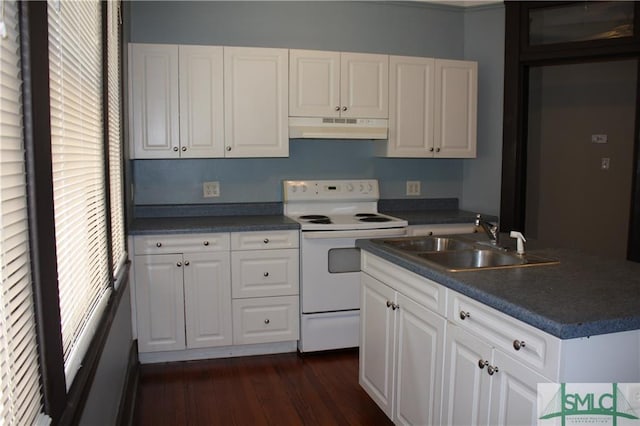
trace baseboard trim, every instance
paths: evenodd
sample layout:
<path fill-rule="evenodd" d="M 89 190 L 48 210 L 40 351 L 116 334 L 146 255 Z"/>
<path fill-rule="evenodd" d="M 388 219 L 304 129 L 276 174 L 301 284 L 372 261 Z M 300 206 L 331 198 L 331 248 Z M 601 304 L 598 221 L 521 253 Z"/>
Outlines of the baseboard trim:
<path fill-rule="evenodd" d="M 136 403 L 136 399 L 139 381 L 140 371 L 140 364 L 138 358 L 138 351 L 137 340 L 133 340 L 131 344 L 126 375 L 120 402 L 118 414 L 116 420 L 116 424 L 120 426 L 129 426 L 133 425 Z"/>

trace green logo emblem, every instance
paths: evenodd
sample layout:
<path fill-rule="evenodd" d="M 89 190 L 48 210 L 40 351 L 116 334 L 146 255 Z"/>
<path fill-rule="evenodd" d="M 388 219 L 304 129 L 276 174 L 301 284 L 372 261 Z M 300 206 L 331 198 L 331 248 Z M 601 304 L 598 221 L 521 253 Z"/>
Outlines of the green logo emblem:
<path fill-rule="evenodd" d="M 603 423 L 603 420 L 608 419 L 605 423 L 617 426 L 619 419 L 627 419 L 633 421 L 640 420 L 637 414 L 617 383 L 609 384 L 592 384 L 597 388 L 589 387 L 590 384 L 573 384 L 569 392 L 566 382 L 561 384 L 538 384 L 539 404 L 543 402 L 540 397 L 542 386 L 559 386 L 551 399 L 544 399 L 548 403 L 539 408 L 540 420 L 556 419 L 561 421 L 562 426 L 566 426 L 568 418 L 571 424 L 584 424 Z M 609 389 L 602 389 L 606 385 Z"/>

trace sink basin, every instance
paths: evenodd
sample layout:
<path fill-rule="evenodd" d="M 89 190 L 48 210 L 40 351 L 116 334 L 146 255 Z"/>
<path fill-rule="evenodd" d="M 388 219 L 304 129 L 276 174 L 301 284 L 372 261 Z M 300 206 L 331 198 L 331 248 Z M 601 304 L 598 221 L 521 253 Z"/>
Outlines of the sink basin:
<path fill-rule="evenodd" d="M 452 272 L 469 271 L 481 269 L 495 269 L 521 267 L 540 265 L 557 264 L 558 261 L 527 255 L 521 256 L 514 254 L 491 249 L 474 249 L 470 250 L 466 250 L 435 252 L 427 252 L 415 254 L 420 258 L 428 262 L 436 264 Z"/>
<path fill-rule="evenodd" d="M 408 238 L 386 239 L 382 243 L 400 250 L 415 252 L 436 252 L 469 249 L 473 247 L 471 244 L 455 239 L 446 237 L 410 237 Z"/>
<path fill-rule="evenodd" d="M 521 256 L 496 247 L 488 247 L 485 243 L 466 238 L 454 236 L 420 236 L 373 240 L 373 242 L 404 254 L 431 266 L 443 268 L 448 271 L 454 272 L 524 267 L 555 264 L 559 261 L 539 257 L 527 254 Z"/>

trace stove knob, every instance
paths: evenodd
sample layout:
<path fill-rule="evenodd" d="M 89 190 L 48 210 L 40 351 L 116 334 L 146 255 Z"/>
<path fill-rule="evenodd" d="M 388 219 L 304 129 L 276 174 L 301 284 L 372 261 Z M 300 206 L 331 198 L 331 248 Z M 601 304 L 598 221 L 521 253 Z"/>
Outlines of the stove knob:
<path fill-rule="evenodd" d="M 369 192 L 372 192 L 373 190 L 373 185 L 371 184 L 369 184 L 368 187 Z"/>
<path fill-rule="evenodd" d="M 354 188 L 352 184 L 348 184 L 347 183 L 346 188 L 348 192 L 352 192 Z"/>
<path fill-rule="evenodd" d="M 360 192 L 363 192 L 364 190 L 364 185 L 362 184 L 359 185 Z"/>
<path fill-rule="evenodd" d="M 293 193 L 297 192 L 297 187 L 295 186 L 291 186 L 291 192 Z"/>
<path fill-rule="evenodd" d="M 307 187 L 306 185 L 302 185 L 302 192 L 306 192 L 307 191 Z"/>

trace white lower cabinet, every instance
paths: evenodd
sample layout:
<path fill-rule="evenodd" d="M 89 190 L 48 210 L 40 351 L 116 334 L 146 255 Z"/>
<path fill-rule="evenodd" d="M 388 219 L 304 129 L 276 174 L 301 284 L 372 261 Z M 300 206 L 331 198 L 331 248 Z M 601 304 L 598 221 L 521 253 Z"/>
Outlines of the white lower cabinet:
<path fill-rule="evenodd" d="M 297 341 L 299 333 L 298 283 L 299 279 L 298 231 L 272 231 L 268 232 L 252 232 L 139 236 L 133 237 L 134 261 L 134 293 L 137 336 L 140 354 L 171 352 L 171 357 L 164 359 L 161 354 L 149 358 L 156 362 L 166 360 L 193 359 L 207 357 L 204 349 L 246 344 Z M 181 359 L 180 352 L 190 353 Z"/>
<path fill-rule="evenodd" d="M 137 249 L 144 254 L 135 254 L 135 274 L 136 308 L 139 350 L 143 352 L 165 351 L 226 345 L 232 342 L 231 311 L 230 303 L 231 291 L 229 265 L 229 251 L 216 251 L 218 245 L 213 242 L 222 239 L 229 245 L 228 235 L 227 236 L 191 237 L 195 242 L 186 245 L 177 253 L 161 253 L 166 250 L 173 251 L 171 243 L 175 236 L 159 236 L 154 246 L 147 244 L 150 237 L 141 237 Z"/>
<path fill-rule="evenodd" d="M 499 425 L 512 426 L 537 424 L 537 384 L 547 382 L 565 383 L 622 382 L 640 382 L 640 330 L 636 330 L 563 340 L 363 250 L 362 254 L 361 323 L 359 381 L 367 393 L 396 424 L 431 425 Z"/>
<path fill-rule="evenodd" d="M 440 401 L 442 377 L 442 356 L 444 339 L 445 319 L 367 274 L 362 275 L 360 365 L 359 380 L 361 385 L 392 420 L 397 424 L 409 424 L 424 425 L 437 423 L 436 414 Z"/>

